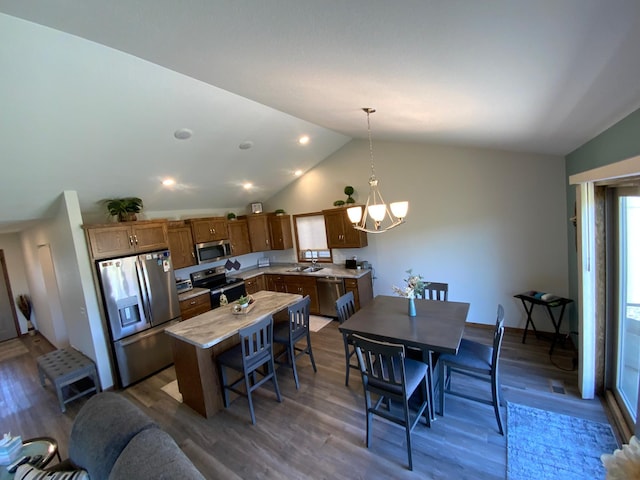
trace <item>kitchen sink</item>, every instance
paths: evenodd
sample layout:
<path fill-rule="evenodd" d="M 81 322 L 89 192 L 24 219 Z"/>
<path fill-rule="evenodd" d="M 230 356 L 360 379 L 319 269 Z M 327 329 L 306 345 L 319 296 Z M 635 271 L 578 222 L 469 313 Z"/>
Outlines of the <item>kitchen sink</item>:
<path fill-rule="evenodd" d="M 291 272 L 302 272 L 307 271 L 307 268 L 312 268 L 310 267 L 299 266 L 288 270 L 286 271 Z"/>
<path fill-rule="evenodd" d="M 308 267 L 303 270 L 305 272 L 315 272 L 323 269 L 325 267 L 310 266 L 312 267 Z"/>

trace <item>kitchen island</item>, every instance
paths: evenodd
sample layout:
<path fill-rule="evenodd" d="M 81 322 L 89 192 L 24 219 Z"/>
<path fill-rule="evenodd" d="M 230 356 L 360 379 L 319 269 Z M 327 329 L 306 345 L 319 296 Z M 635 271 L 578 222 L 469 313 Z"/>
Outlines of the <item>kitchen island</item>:
<path fill-rule="evenodd" d="M 238 330 L 285 309 L 301 299 L 301 295 L 288 293 L 261 291 L 252 295 L 256 301 L 250 313 L 237 315 L 231 312 L 231 306 L 214 309 L 165 329 L 165 333 L 171 336 L 175 368 L 178 384 L 184 403 L 208 419 L 224 407 L 216 361 L 216 356 L 239 342 Z"/>

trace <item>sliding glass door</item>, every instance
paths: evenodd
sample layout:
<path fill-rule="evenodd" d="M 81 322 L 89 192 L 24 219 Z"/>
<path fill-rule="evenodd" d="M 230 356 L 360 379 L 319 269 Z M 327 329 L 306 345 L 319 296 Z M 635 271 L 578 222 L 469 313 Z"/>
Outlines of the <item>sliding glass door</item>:
<path fill-rule="evenodd" d="M 609 270 L 612 274 L 613 280 L 610 291 L 610 298 L 615 301 L 611 312 L 613 317 L 613 329 L 616 333 L 614 350 L 615 374 L 614 394 L 630 425 L 636 424 L 638 413 L 638 404 L 640 384 L 640 189 L 636 187 L 617 187 L 613 191 L 611 206 L 608 210 L 613 216 L 613 230 L 611 237 L 614 247 L 610 266 L 615 267 Z"/>

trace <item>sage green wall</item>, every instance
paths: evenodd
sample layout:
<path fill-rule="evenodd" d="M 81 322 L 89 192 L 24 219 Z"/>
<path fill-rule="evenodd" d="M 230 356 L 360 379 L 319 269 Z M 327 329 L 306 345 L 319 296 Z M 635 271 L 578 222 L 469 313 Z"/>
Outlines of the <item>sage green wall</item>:
<path fill-rule="evenodd" d="M 589 170 L 640 155 L 640 108 L 565 157 L 565 169 L 567 178 L 567 212 L 573 215 L 576 198 L 576 188 L 568 184 L 571 175 Z M 569 232 L 568 236 L 569 286 L 570 298 L 578 299 L 577 261 L 577 256 L 575 240 L 577 234 L 572 224 L 568 222 Z M 571 312 L 571 331 L 577 331 L 577 309 L 573 308 Z"/>

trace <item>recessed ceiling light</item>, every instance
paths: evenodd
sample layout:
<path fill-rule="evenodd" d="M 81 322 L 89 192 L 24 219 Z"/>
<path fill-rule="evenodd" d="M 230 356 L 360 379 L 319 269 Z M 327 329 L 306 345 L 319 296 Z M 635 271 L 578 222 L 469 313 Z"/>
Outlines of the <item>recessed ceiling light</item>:
<path fill-rule="evenodd" d="M 239 148 L 243 150 L 246 150 L 252 148 L 254 144 L 252 141 L 244 141 L 239 144 Z"/>
<path fill-rule="evenodd" d="M 253 187 L 253 184 L 251 183 L 246 183 L 242 186 L 246 189 L 249 189 Z"/>
<path fill-rule="evenodd" d="M 301 145 L 305 145 L 309 143 L 310 139 L 309 136 L 305 135 L 304 135 L 300 137 L 298 141 Z"/>
<path fill-rule="evenodd" d="M 167 179 L 162 180 L 162 185 L 167 186 L 171 186 L 176 184 L 175 180 L 171 178 L 167 178 Z"/>
<path fill-rule="evenodd" d="M 303 173 L 303 171 L 301 170 L 296 170 L 294 173 L 295 176 L 301 176 Z"/>
<path fill-rule="evenodd" d="M 185 140 L 191 138 L 191 137 L 193 133 L 190 129 L 184 128 L 180 128 L 182 129 L 179 129 L 174 132 L 174 136 L 176 139 Z"/>

